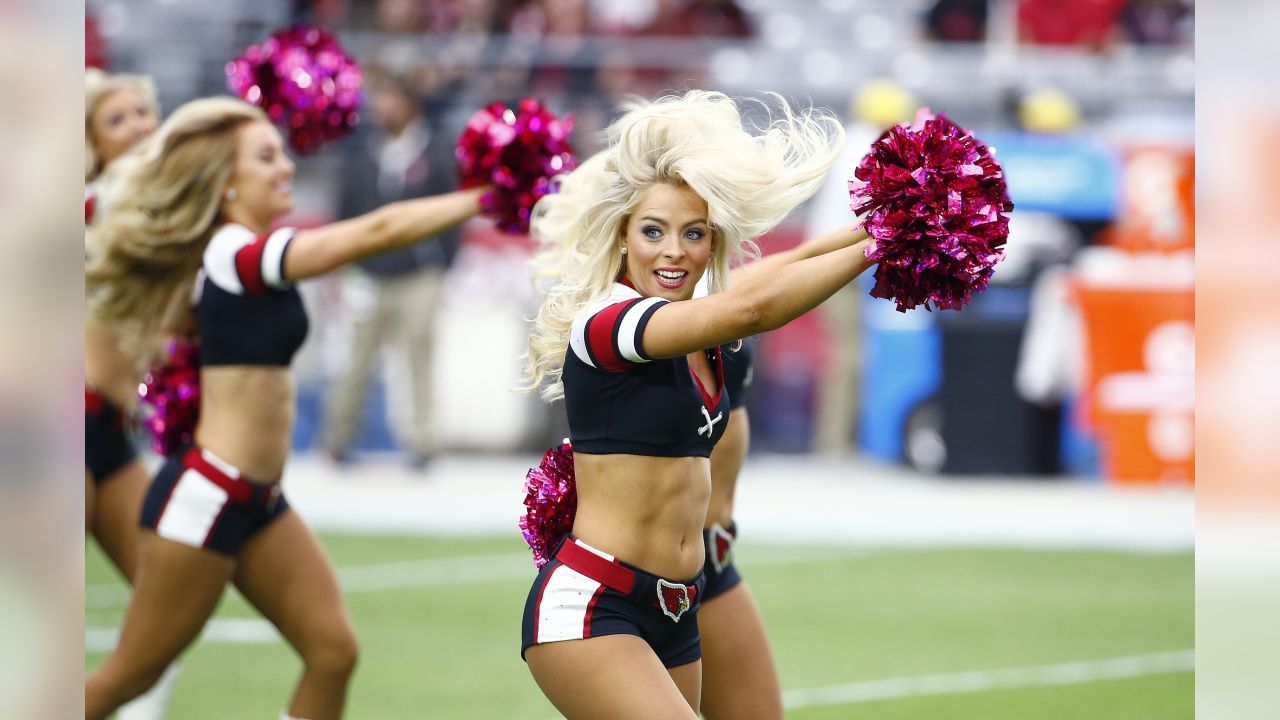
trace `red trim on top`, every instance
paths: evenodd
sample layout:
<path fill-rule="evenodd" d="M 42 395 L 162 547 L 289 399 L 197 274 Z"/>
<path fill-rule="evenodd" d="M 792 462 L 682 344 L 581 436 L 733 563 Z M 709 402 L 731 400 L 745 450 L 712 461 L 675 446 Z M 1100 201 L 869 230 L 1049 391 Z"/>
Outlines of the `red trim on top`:
<path fill-rule="evenodd" d="M 576 540 L 569 539 L 564 542 L 555 558 L 568 567 L 610 588 L 623 593 L 630 593 L 635 583 L 635 575 L 633 571 L 614 561 L 609 560 L 579 545 Z"/>
<path fill-rule="evenodd" d="M 632 299 L 607 306 L 588 319 L 586 339 L 591 349 L 591 354 L 602 369 L 614 372 L 622 372 L 629 364 L 617 354 L 614 341 L 615 330 L 623 313 L 640 300 Z"/>
<path fill-rule="evenodd" d="M 588 605 L 584 617 L 582 638 L 586 639 L 591 637 L 591 622 L 594 608 L 604 591 L 606 586 L 601 583 L 597 588 Z"/>
<path fill-rule="evenodd" d="M 232 478 L 207 461 L 203 456 L 199 448 L 190 448 L 184 457 L 184 464 L 189 468 L 195 469 L 212 482 L 226 491 L 231 499 L 243 503 L 248 502 L 252 497 L 253 487 L 249 482 L 239 478 Z"/>
<path fill-rule="evenodd" d="M 102 412 L 104 408 L 104 401 L 101 395 L 94 389 L 86 385 L 85 390 L 85 412 L 90 413 L 97 414 Z"/>
<path fill-rule="evenodd" d="M 269 236 L 261 235 L 253 242 L 243 247 L 236 252 L 234 260 L 237 273 L 247 293 L 254 295 L 265 293 L 267 288 L 263 278 L 261 264 L 266 242 Z"/>
<path fill-rule="evenodd" d="M 85 199 L 85 223 L 86 225 L 90 224 L 94 216 L 96 205 L 96 194 L 90 194 Z"/>
<path fill-rule="evenodd" d="M 686 358 L 686 364 L 702 397 L 708 411 L 712 410 L 719 405 L 720 400 L 725 388 L 724 382 L 723 359 L 723 353 L 720 347 L 715 347 L 716 359 L 716 369 L 715 373 L 718 387 L 715 396 L 710 396 L 706 391 L 700 379 Z"/>
<path fill-rule="evenodd" d="M 622 278 L 616 281 L 630 288 L 639 292 L 629 278 L 624 275 Z"/>

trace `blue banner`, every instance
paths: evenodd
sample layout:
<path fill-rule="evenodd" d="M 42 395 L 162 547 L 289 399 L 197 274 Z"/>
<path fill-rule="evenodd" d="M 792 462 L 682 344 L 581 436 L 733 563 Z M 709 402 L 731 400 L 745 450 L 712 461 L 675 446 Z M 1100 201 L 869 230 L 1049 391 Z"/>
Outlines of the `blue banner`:
<path fill-rule="evenodd" d="M 978 136 L 996 151 L 995 156 L 1005 170 L 1011 197 L 1017 209 L 1044 212 L 1070 219 L 1087 220 L 1108 220 L 1115 214 L 1118 202 L 1121 167 L 1119 156 L 1112 148 L 1098 139 L 1081 136 L 1041 136 L 1018 133 L 985 133 Z"/>

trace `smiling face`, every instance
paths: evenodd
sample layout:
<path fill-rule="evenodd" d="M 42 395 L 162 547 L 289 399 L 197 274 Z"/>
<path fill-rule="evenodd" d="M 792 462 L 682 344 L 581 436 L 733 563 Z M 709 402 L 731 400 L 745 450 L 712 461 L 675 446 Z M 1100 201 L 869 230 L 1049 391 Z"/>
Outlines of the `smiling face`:
<path fill-rule="evenodd" d="M 706 202 L 689 187 L 666 184 L 656 184 L 644 190 L 626 225 L 623 243 L 628 251 L 625 257 L 625 275 L 642 295 L 675 301 L 692 299 L 695 285 L 704 274 L 711 259 L 714 243 L 707 217 L 708 209 Z"/>
<path fill-rule="evenodd" d="M 94 150 L 103 168 L 157 128 L 158 120 L 152 103 L 141 87 L 125 86 L 103 98 L 94 110 L 90 121 Z"/>
<path fill-rule="evenodd" d="M 227 218 L 256 230 L 265 231 L 275 221 L 292 210 L 294 205 L 292 180 L 295 172 L 295 164 L 287 155 L 280 133 L 271 125 L 265 122 L 256 121 L 243 124 L 236 131 L 237 142 L 235 168 L 228 184 L 228 192 L 234 189 L 234 197 L 228 200 L 224 195 L 223 206 L 224 214 Z"/>

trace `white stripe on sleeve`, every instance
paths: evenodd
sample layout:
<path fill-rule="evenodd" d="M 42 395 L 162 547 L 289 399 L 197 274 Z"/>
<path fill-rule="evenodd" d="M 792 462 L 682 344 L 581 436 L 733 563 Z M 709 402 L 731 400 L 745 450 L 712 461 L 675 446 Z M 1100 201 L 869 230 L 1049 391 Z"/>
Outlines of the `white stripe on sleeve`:
<path fill-rule="evenodd" d="M 261 272 L 264 283 L 270 287 L 280 289 L 286 287 L 288 283 L 283 274 L 283 257 L 286 248 L 296 232 L 296 228 L 281 228 L 271 234 L 265 244 L 261 260 Z"/>
<path fill-rule="evenodd" d="M 617 338 L 619 353 L 622 358 L 634 363 L 641 363 L 648 362 L 647 358 L 641 356 L 639 351 L 642 343 L 642 338 L 636 336 L 639 322 L 649 309 L 667 301 L 656 297 L 650 297 L 636 303 L 627 309 L 620 320 Z"/>

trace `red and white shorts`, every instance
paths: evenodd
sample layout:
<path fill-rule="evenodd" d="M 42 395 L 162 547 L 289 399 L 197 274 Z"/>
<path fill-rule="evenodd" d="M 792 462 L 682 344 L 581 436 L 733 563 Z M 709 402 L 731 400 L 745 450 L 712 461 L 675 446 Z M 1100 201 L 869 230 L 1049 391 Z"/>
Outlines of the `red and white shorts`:
<path fill-rule="evenodd" d="M 246 540 L 288 510 L 289 506 L 277 484 L 261 484 L 244 479 L 238 469 L 205 449 L 193 446 L 171 454 L 152 482 L 144 502 L 140 526 L 156 532 L 159 536 L 195 547 L 212 550 L 226 555 L 237 556 Z"/>
<path fill-rule="evenodd" d="M 532 645 L 620 634 L 635 635 L 645 639 L 666 667 L 676 667 L 701 659 L 700 640 L 696 620 L 696 612 L 706 583 L 703 572 L 688 582 L 672 581 L 645 572 L 570 536 L 563 541 L 553 557 L 541 570 L 530 591 L 524 611 L 521 656 Z"/>

